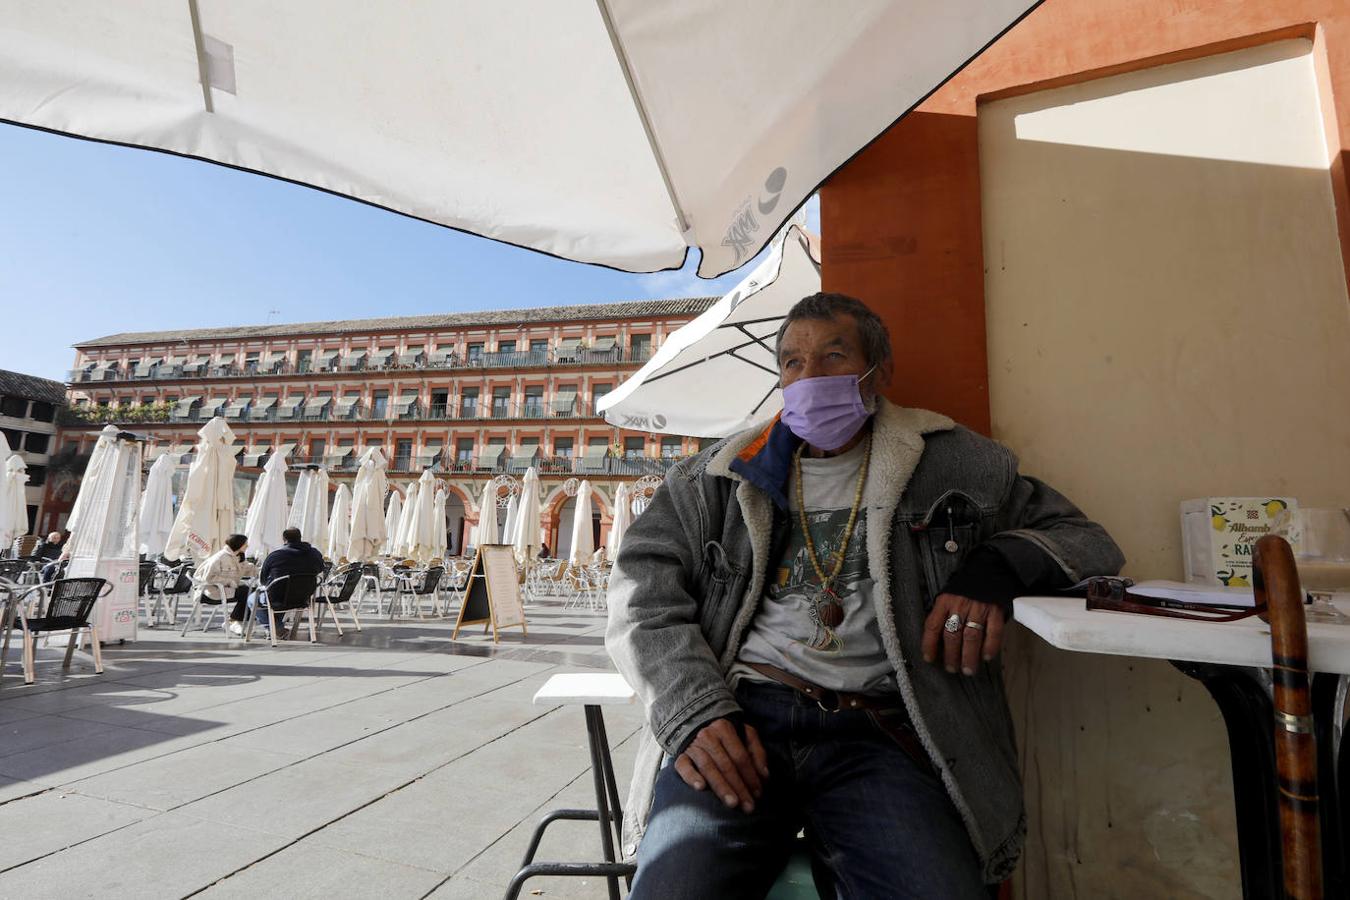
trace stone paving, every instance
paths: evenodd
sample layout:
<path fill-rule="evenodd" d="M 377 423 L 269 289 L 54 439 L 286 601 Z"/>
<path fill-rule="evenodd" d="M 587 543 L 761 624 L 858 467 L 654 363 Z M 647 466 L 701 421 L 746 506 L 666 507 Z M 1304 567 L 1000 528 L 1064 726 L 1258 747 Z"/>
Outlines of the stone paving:
<path fill-rule="evenodd" d="M 89 654 L 78 652 L 69 674 L 60 669 L 62 650 L 39 650 L 37 684 L 26 687 L 13 651 L 0 690 L 0 898 L 83 897 L 386 897 L 485 898 L 502 896 L 540 816 L 555 806 L 594 807 L 582 709 L 533 706 L 530 698 L 552 673 L 610 669 L 603 647 L 603 613 L 568 609 L 547 600 L 528 608 L 529 636 L 505 630 L 498 647 L 476 627 L 450 642 L 451 620 L 362 620 L 366 630 L 339 639 L 329 625 L 315 645 L 301 639 L 276 648 L 208 633 L 142 629 L 138 642 L 104 649 L 105 674 L 96 675 Z M 598 859 L 599 837 L 594 823 L 557 823 L 545 838 L 538 859 Z M 621 788 L 625 792 L 642 712 L 635 706 L 605 708 Z M 554 878 L 529 881 L 522 896 L 605 897 L 603 880 Z"/>

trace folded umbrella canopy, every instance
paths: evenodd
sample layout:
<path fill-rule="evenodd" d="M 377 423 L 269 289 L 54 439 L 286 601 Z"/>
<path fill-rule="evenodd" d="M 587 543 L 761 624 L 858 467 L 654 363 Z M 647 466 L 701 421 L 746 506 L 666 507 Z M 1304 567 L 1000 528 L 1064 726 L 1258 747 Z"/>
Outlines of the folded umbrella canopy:
<path fill-rule="evenodd" d="M 135 639 L 137 632 L 138 581 L 136 576 L 138 561 L 138 520 L 141 485 L 142 451 L 140 442 L 127 432 L 105 430 L 98 440 L 103 446 L 97 471 L 86 470 L 77 499 L 81 511 L 78 530 L 71 528 L 67 577 L 101 577 L 110 584 L 109 592 L 98 600 L 93 615 L 102 641 Z"/>
<path fill-rule="evenodd" d="M 1036 5 L 1028 0 L 855 0 L 845 6 L 808 0 L 692 0 L 664 5 L 636 0 L 557 0 L 545 3 L 367 3 L 356 0 L 196 0 L 174 3 L 115 3 L 98 0 L 0 0 L 0 120 L 96 139 L 174 152 L 299 182 L 437 223 L 570 259 L 637 271 L 678 268 L 690 246 L 702 250 L 700 274 L 710 278 L 747 262 L 821 182 Z"/>
<path fill-rule="evenodd" d="M 485 486 L 480 500 L 479 521 L 475 529 L 473 542 L 475 546 L 497 543 L 499 539 L 498 532 L 498 514 L 497 497 L 498 487 L 495 482 L 489 481 Z"/>
<path fill-rule="evenodd" d="M 140 552 L 151 558 L 156 557 L 164 551 L 174 518 L 172 479 L 179 460 L 179 455 L 167 452 L 156 457 L 147 476 L 140 500 L 139 511 L 139 530 Z M 284 483 L 282 497 L 284 504 Z"/>
<path fill-rule="evenodd" d="M 429 468 L 422 472 L 417 485 L 417 494 L 410 522 L 410 529 L 408 537 L 408 556 L 421 563 L 426 563 L 437 555 L 435 544 L 434 514 L 437 485 L 435 475 Z"/>
<path fill-rule="evenodd" d="M 591 486 L 589 480 L 582 480 L 578 491 L 572 525 L 571 543 L 568 560 L 571 565 L 585 565 L 589 563 L 595 551 L 594 543 Z"/>
<path fill-rule="evenodd" d="M 301 470 L 287 523 L 289 527 L 300 529 L 302 539 L 322 551 L 327 548 L 329 519 L 328 495 L 329 481 L 327 471 L 319 466 Z"/>
<path fill-rule="evenodd" d="M 606 544 L 606 553 L 609 560 L 616 561 L 625 532 L 632 520 L 631 499 L 629 488 L 627 484 L 620 484 L 615 494 L 613 519 Z"/>
<path fill-rule="evenodd" d="M 382 554 L 387 555 L 393 555 L 399 527 L 401 521 L 402 505 L 402 499 L 400 493 L 391 486 L 390 493 L 386 509 L 385 517 L 386 539 L 382 547 Z"/>
<path fill-rule="evenodd" d="M 386 474 L 387 462 L 378 448 L 373 447 L 364 452 L 352 492 L 352 503 L 350 537 L 346 557 L 352 562 L 367 562 L 375 559 L 386 542 L 388 534 L 382 503 L 388 489 Z"/>
<path fill-rule="evenodd" d="M 28 521 L 26 495 L 26 486 L 29 477 L 26 468 L 26 463 L 17 453 L 4 460 L 3 467 L 0 471 L 0 549 L 8 549 L 14 539 L 28 533 Z"/>
<path fill-rule="evenodd" d="M 222 417 L 214 417 L 198 431 L 199 439 L 189 473 L 182 500 L 165 548 L 165 555 L 173 560 L 188 557 L 200 562 L 220 548 L 234 528 L 235 511 L 233 491 L 233 478 L 236 466 L 234 434 Z"/>
<path fill-rule="evenodd" d="M 517 558 L 522 561 L 527 561 L 536 557 L 542 546 L 541 509 L 538 469 L 534 466 L 529 466 L 523 478 L 514 531 L 508 537 L 509 542 L 513 544 Z"/>
<path fill-rule="evenodd" d="M 281 534 L 286 526 L 289 516 L 287 497 L 286 475 L 288 470 L 284 452 L 275 452 L 270 457 L 258 482 L 246 516 L 244 532 L 248 540 L 248 555 L 260 559 L 265 559 L 268 554 L 283 545 Z"/>
<path fill-rule="evenodd" d="M 820 269 L 809 235 L 794 224 L 779 237 L 770 253 L 738 286 L 698 317 L 670 334 L 646 365 L 598 402 L 598 410 L 610 424 L 635 430 L 718 438 L 735 432 L 757 419 L 767 418 L 781 409 L 775 344 L 777 331 L 788 310 L 800 299 L 821 289 Z"/>
<path fill-rule="evenodd" d="M 65 526 L 73 535 L 83 522 L 89 495 L 84 489 L 84 483 L 96 480 L 106 464 L 108 455 L 116 453 L 119 430 L 116 426 L 106 425 L 101 431 L 93 449 L 80 481 L 80 489 L 77 493 Z"/>
<path fill-rule="evenodd" d="M 509 498 L 506 510 L 505 520 L 502 524 L 501 534 L 502 532 L 501 543 L 512 544 L 518 519 L 519 509 L 519 495 L 513 493 Z"/>
<path fill-rule="evenodd" d="M 448 531 L 446 517 L 447 492 L 444 488 L 436 491 L 435 499 L 433 507 L 433 559 L 442 559 L 448 554 Z"/>
<path fill-rule="evenodd" d="M 350 538 L 350 523 L 352 496 L 350 488 L 345 484 L 339 484 L 333 500 L 331 515 L 329 520 L 326 543 L 321 547 L 326 557 L 334 561 L 345 558 Z"/>
<path fill-rule="evenodd" d="M 392 555 L 401 558 L 409 558 L 411 551 L 411 539 L 413 531 L 413 522 L 419 489 L 419 482 L 412 482 L 407 487 L 401 512 L 399 523 L 394 542 Z"/>

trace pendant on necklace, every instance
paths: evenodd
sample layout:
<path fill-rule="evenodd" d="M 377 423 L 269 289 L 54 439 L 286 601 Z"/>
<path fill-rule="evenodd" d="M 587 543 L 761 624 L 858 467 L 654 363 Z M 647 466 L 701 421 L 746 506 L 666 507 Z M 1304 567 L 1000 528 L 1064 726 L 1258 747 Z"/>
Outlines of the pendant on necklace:
<path fill-rule="evenodd" d="M 817 600 L 820 623 L 829 629 L 834 629 L 841 625 L 844 619 L 844 608 L 838 600 L 837 596 L 832 590 L 824 589 Z"/>

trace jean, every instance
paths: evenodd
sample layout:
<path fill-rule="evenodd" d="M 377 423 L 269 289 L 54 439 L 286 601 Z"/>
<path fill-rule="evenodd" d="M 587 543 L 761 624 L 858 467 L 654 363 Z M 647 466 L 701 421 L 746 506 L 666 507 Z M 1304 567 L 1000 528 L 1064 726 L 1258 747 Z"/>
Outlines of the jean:
<path fill-rule="evenodd" d="M 799 831 L 804 827 L 814 860 L 829 873 L 835 897 L 846 898 L 928 898 L 988 900 L 990 893 L 982 881 L 980 863 L 958 813 L 937 776 L 913 760 L 862 711 L 826 712 L 802 695 L 784 686 L 743 681 L 736 693 L 747 723 L 755 727 L 767 752 L 770 774 L 752 813 L 726 807 L 710 790 L 695 791 L 668 762 L 658 774 L 649 825 L 639 847 L 631 898 L 763 898 L 782 869 Z"/>

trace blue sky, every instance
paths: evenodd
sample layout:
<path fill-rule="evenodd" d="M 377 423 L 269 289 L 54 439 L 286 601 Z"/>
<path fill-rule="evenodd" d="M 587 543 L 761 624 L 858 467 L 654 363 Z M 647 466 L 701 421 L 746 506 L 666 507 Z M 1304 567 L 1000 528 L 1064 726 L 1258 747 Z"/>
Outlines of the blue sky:
<path fill-rule="evenodd" d="M 62 380 L 73 361 L 72 343 L 116 332 L 474 310 L 726 293 L 748 269 L 711 281 L 695 277 L 696 252 L 682 271 L 637 276 L 555 259 L 470 236 L 279 181 L 167 155 L 112 147 L 0 124 L 0 304 L 7 326 L 0 330 L 0 368 Z M 813 201 L 808 224 L 818 230 L 818 214 Z"/>

